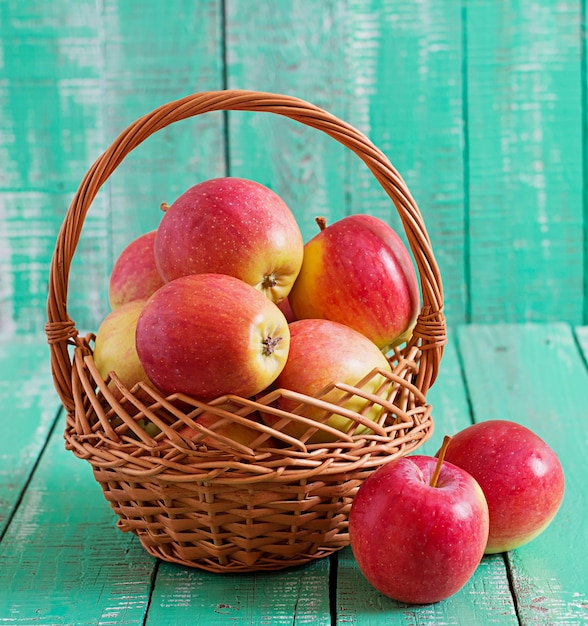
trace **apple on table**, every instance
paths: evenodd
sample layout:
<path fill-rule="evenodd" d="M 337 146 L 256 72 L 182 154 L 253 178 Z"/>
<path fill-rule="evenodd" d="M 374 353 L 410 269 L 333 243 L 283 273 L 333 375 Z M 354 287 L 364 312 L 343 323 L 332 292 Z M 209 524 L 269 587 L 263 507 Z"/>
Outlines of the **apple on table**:
<path fill-rule="evenodd" d="M 155 256 L 158 269 L 165 280 L 169 281 L 184 275 L 202 273 L 219 273 L 234 276 L 255 287 L 276 304 L 286 297 L 301 267 L 304 247 L 302 236 L 294 215 L 282 199 L 270 189 L 254 181 L 240 178 L 223 177 L 203 181 L 184 192 L 166 209 L 158 229 L 155 244 Z"/>
<path fill-rule="evenodd" d="M 556 453 L 535 433 L 521 424 L 507 420 L 489 420 L 471 425 L 453 436 L 445 454 L 446 459 L 468 472 L 477 480 L 485 494 L 489 506 L 490 520 L 489 538 L 485 550 L 488 554 L 508 551 L 528 543 L 544 531 L 554 518 L 563 500 L 565 487 L 564 473 Z"/>
<path fill-rule="evenodd" d="M 396 458 L 380 467 L 364 481 L 354 498 L 349 515 L 349 533 L 352 550 L 360 570 L 368 581 L 383 594 L 400 602 L 411 604 L 427 604 L 444 600 L 462 588 L 473 574 L 482 559 L 488 536 L 489 524 L 488 506 L 481 488 L 472 476 L 462 469 L 443 460 L 421 455 Z"/>
<path fill-rule="evenodd" d="M 297 319 L 310 318 L 323 318 L 342 323 L 364 334 L 385 352 L 409 338 L 419 312 L 420 298 L 418 282 L 411 258 L 401 239 L 389 225 L 374 216 L 356 213 L 327 226 L 323 218 L 317 218 L 321 231 L 305 244 L 302 267 L 288 297 L 294 315 Z"/>

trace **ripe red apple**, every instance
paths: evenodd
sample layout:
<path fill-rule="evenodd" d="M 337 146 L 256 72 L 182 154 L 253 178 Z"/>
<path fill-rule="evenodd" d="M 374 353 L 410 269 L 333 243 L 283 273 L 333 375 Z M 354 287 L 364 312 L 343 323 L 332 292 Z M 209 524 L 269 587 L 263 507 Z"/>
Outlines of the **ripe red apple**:
<path fill-rule="evenodd" d="M 555 516 L 562 502 L 564 493 L 564 474 L 558 458 L 554 451 L 530 429 L 511 421 L 503 420 L 490 420 L 472 425 L 454 435 L 448 447 L 445 458 L 468 472 L 478 481 L 487 499 L 490 515 L 490 527 L 488 543 L 485 550 L 488 554 L 508 551 L 527 543 L 544 531 Z"/>
<path fill-rule="evenodd" d="M 168 281 L 183 275 L 202 273 L 219 273 L 232 275 L 255 287 L 276 304 L 285 298 L 301 267 L 303 252 L 303 240 L 297 223 L 289 208 L 277 194 L 257 182 L 239 178 L 224 177 L 205 181 L 192 187 L 182 194 L 166 211 L 158 229 L 155 245 L 155 257 L 161 275 Z"/>
<path fill-rule="evenodd" d="M 234 277 L 220 274 L 196 274 L 178 278 L 161 287 L 147 302 L 138 320 L 136 332 L 137 352 L 148 377 L 158 388 L 168 393 L 182 392 L 197 398 L 208 399 L 231 393 L 242 396 L 253 396 L 268 386 L 279 374 L 287 358 L 289 345 L 289 328 L 279 308 L 253 287 Z"/>
<path fill-rule="evenodd" d="M 130 390 L 139 382 L 150 383 L 138 356 L 135 344 L 135 332 L 138 318 L 146 301 L 134 300 L 119 306 L 107 315 L 100 325 L 96 335 L 93 359 L 102 378 L 106 379 L 110 372 L 114 371 L 123 384 Z M 109 386 L 117 399 L 122 396 L 111 382 Z"/>
<path fill-rule="evenodd" d="M 401 342 L 404 334 L 415 323 L 420 304 L 418 283 L 413 265 L 407 249 L 393 229 L 380 219 L 368 215 L 359 214 L 346 217 L 328 226 L 319 217 L 317 221 L 322 230 L 305 245 L 302 267 L 289 295 L 290 304 L 296 318 L 324 318 L 345 324 L 364 334 L 384 350 Z"/>
<path fill-rule="evenodd" d="M 438 602 L 452 595 L 465 585 L 481 561 L 488 536 L 488 507 L 480 486 L 467 472 L 447 462 L 442 462 L 436 483 L 433 478 L 439 461 L 431 457 L 416 455 L 394 460 L 379 468 L 364 481 L 354 498 L 349 515 L 349 533 L 352 550 L 360 569 L 368 581 L 382 593 L 398 601 L 413 604 L 424 604 Z"/>
<path fill-rule="evenodd" d="M 109 287 L 109 297 L 111 308 L 114 309 L 123 304 L 135 300 L 146 300 L 160 287 L 164 284 L 155 264 L 154 245 L 156 231 L 151 231 L 140 236 L 127 245 L 115 262 L 110 276 Z"/>
<path fill-rule="evenodd" d="M 390 363 L 374 343 L 360 333 L 339 323 L 320 319 L 304 319 L 290 323 L 290 350 L 286 364 L 274 384 L 274 388 L 282 388 L 315 397 L 334 382 L 356 385 L 377 367 L 390 372 Z M 346 392 L 333 388 L 321 398 L 360 413 L 369 405 L 366 400 L 358 396 L 352 396 L 343 402 Z M 356 423 L 349 418 L 332 414 L 325 423 L 346 433 Z M 307 405 L 299 414 L 323 422 L 328 413 L 323 409 Z M 386 379 L 378 373 L 362 388 L 371 393 L 376 393 Z M 308 428 L 303 424 L 293 422 L 281 430 L 295 437 L 300 437 Z M 373 421 L 380 418 L 385 408 L 374 403 L 365 413 L 365 417 Z M 334 435 L 320 430 L 309 438 L 310 443 L 334 441 Z M 277 400 L 277 407 L 292 412 L 300 403 L 296 401 L 282 397 Z M 264 418 L 273 427 L 279 422 L 280 418 L 264 414 Z M 354 431 L 357 435 L 366 431 L 367 427 L 361 425 Z"/>
<path fill-rule="evenodd" d="M 278 306 L 286 318 L 286 320 L 290 323 L 296 320 L 290 305 L 288 297 L 285 297 L 282 301 L 278 303 Z"/>

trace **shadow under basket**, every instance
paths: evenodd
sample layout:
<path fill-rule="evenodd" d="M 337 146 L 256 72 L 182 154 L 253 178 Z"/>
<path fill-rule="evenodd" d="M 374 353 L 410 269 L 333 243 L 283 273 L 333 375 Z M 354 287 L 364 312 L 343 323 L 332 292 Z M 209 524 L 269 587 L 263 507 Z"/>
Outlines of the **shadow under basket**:
<path fill-rule="evenodd" d="M 371 473 L 390 460 L 414 452 L 432 433 L 433 423 L 426 395 L 437 375 L 446 338 L 441 279 L 420 212 L 402 179 L 388 160 L 362 133 L 329 113 L 298 98 L 260 92 L 230 90 L 195 94 L 159 107 L 124 130 L 86 174 L 70 206 L 56 244 L 50 272 L 47 331 L 54 383 L 67 413 L 65 433 L 66 445 L 76 456 L 89 462 L 106 498 L 119 518 L 118 528 L 135 533 L 148 553 L 160 559 L 215 572 L 277 570 L 322 558 L 349 544 L 348 517 L 354 494 Z M 281 115 L 327 133 L 362 159 L 391 199 L 400 215 L 420 278 L 422 307 L 409 341 L 389 354 L 391 371 L 376 370 L 353 387 L 335 381 L 315 398 L 277 388 L 253 399 L 229 395 L 205 403 L 181 394 L 166 396 L 143 384 L 128 390 L 113 372 L 105 381 L 93 361 L 93 334 L 81 336 L 67 313 L 68 274 L 86 214 L 97 192 L 126 156 L 153 133 L 177 121 L 213 110 L 260 111 Z M 327 421 L 335 415 L 350 421 L 346 434 L 332 428 Z M 323 399 L 336 386 L 342 398 L 336 405 Z M 311 406 L 322 418 L 313 421 L 302 415 Z M 279 408 L 280 397 L 294 402 L 292 411 Z M 356 412 L 342 406 L 355 395 Z M 246 438 L 230 436 L 241 428 L 247 432 Z"/>

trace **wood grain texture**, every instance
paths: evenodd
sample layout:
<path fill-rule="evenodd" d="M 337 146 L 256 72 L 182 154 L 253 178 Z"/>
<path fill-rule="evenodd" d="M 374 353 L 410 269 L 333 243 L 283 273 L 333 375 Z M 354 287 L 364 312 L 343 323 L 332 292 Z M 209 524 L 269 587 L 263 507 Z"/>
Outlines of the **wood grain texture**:
<path fill-rule="evenodd" d="M 506 578 L 504 561 L 501 555 L 485 556 L 473 576 L 463 588 L 451 597 L 438 603 L 419 606 L 403 604 L 384 596 L 369 584 L 358 569 L 350 548 L 344 548 L 339 557 L 337 594 L 338 623 L 362 626 L 391 626 L 395 625 L 410 626 L 418 624 L 434 624 L 438 626 L 460 626 L 466 624 L 497 624 L 515 626 L 519 624 Z"/>
<path fill-rule="evenodd" d="M 505 562 L 502 554 L 485 557 L 473 576 L 463 588 L 450 598 L 437 604 L 422 606 L 409 606 L 387 598 L 372 587 L 362 575 L 353 557 L 351 549 L 346 549 L 338 555 L 336 603 L 338 623 L 355 624 L 359 626 L 431 624 L 459 626 L 463 624 L 518 624 L 516 612 L 507 577 Z M 428 397 L 433 405 L 435 429 L 433 437 L 417 450 L 416 454 L 435 455 L 445 434 L 453 434 L 472 423 L 468 403 L 467 393 L 461 372 L 460 360 L 454 341 L 448 344 L 439 376 Z M 415 529 L 415 541 L 418 541 L 418 529 Z"/>
<path fill-rule="evenodd" d="M 64 449 L 62 433 L 63 424 L 59 424 L 45 451 L 22 500 L 0 545 L 0 615 L 2 624 L 37 624 L 50 625 L 143 624 L 149 600 L 154 561 L 143 549 L 135 536 L 121 533 L 115 526 L 115 517 L 93 477 L 89 466 Z"/>
<path fill-rule="evenodd" d="M 582 624 L 588 622 L 588 569 L 584 550 L 588 543 L 588 527 L 584 522 L 588 505 L 585 483 L 588 470 L 586 447 L 588 440 L 588 370 L 575 342 L 570 327 L 564 324 L 513 326 L 505 325 L 483 326 L 474 325 L 459 328 L 459 342 L 463 357 L 465 377 L 476 421 L 491 419 L 510 419 L 531 428 L 555 450 L 563 466 L 566 484 L 564 500 L 556 518 L 541 535 L 528 544 L 507 554 L 507 561 L 522 623 L 535 624 Z"/>
<path fill-rule="evenodd" d="M 5 335 L 21 332 L 41 332 L 44 324 L 48 269 L 57 231 L 70 198 L 86 167 L 97 155 L 101 143 L 100 112 L 100 78 L 101 22 L 96 3 L 88 0 L 51 3 L 22 3 L 11 0 L 0 3 L 0 108 L 2 112 L 0 126 L 0 332 Z M 87 320 L 96 296 L 93 286 L 103 278 L 97 263 L 88 262 L 84 270 L 84 281 L 72 303 L 78 317 Z M 103 207 L 99 204 L 89 223 L 94 236 L 80 248 L 82 255 L 93 259 L 103 257 L 107 247 Z"/>
<path fill-rule="evenodd" d="M 329 559 L 325 558 L 308 565 L 271 573 L 249 573 L 234 575 L 218 575 L 163 563 L 159 569 L 151 600 L 147 623 L 148 626 L 159 626 L 164 623 L 185 624 L 205 624 L 209 626 L 220 626 L 224 624 L 286 625 L 291 626 L 308 625 L 329 626 L 331 622 L 329 611 Z"/>
<path fill-rule="evenodd" d="M 105 71 L 104 116 L 105 134 L 110 142 L 125 128 L 138 118 L 163 104 L 194 92 L 223 89 L 222 3 L 218 0 L 207 0 L 195 3 L 188 0 L 173 0 L 163 3 L 147 3 L 135 0 L 122 3 L 117 0 L 106 0 L 104 11 L 105 30 L 108 34 L 104 46 Z M 157 227 L 162 215 L 160 204 L 164 201 L 170 204 L 185 190 L 202 180 L 225 174 L 224 123 L 222 113 L 216 113 L 176 123 L 157 133 L 129 155 L 110 180 L 107 191 L 110 204 L 111 256 L 107 263 L 108 270 L 125 245 L 134 238 Z"/>
<path fill-rule="evenodd" d="M 464 322 L 466 311 L 465 294 L 465 227 L 462 98 L 462 33 L 461 4 L 460 0 L 407 2 L 392 0 L 352 0 L 348 4 L 345 62 L 348 68 L 347 89 L 349 96 L 346 113 L 347 119 L 366 134 L 386 154 L 405 180 L 425 219 L 444 281 L 447 317 L 454 323 Z M 370 212 L 388 221 L 402 234 L 402 228 L 394 208 L 368 170 L 349 153 L 347 157 L 346 183 L 349 190 L 350 212 Z"/>
<path fill-rule="evenodd" d="M 254 12 L 247 2 L 226 0 L 226 32 L 227 86 L 295 95 L 323 107 L 340 116 L 345 111 L 346 93 L 346 70 L 342 56 L 344 49 L 345 4 L 334 0 L 311 0 L 301 3 L 267 0 L 256 2 Z M 261 113 L 230 113 L 229 118 L 229 155 L 231 175 L 251 178 L 270 187 L 281 196 L 297 218 L 305 241 L 318 232 L 315 217 L 323 214 L 330 223 L 346 214 L 345 149 L 326 135 L 295 122 Z"/>
<path fill-rule="evenodd" d="M 584 315 L 583 248 L 583 199 L 582 130 L 583 118 L 581 62 L 581 4 L 579 0 L 559 2 L 528 0 L 500 3 L 473 0 L 467 3 L 467 115 L 469 166 L 469 240 L 471 321 L 567 321 L 581 324 Z"/>
<path fill-rule="evenodd" d="M 28 481 L 61 407 L 49 373 L 49 349 L 41 336 L 24 340 L 0 342 L 0 405 L 2 409 L 0 420 L 4 437 L 0 454 L 0 536 L 2 535 Z"/>
<path fill-rule="evenodd" d="M 588 219 L 585 194 L 586 62 L 586 43 L 581 26 L 588 18 L 584 0 L 448 1 L 350 0 L 343 2 L 264 0 L 252 5 L 242 0 L 177 1 L 144 4 L 136 0 L 57 0 L 53 2 L 2 0 L 0 8 L 0 334 L 39 332 L 45 322 L 46 279 L 55 238 L 70 200 L 86 170 L 124 127 L 156 106 L 191 92 L 229 86 L 291 93 L 315 102 L 363 130 L 400 170 L 422 210 L 442 272 L 449 323 L 564 320 L 575 325 L 588 321 L 588 261 L 584 250 Z M 278 191 L 292 207 L 307 239 L 316 232 L 314 216 L 324 213 L 330 222 L 350 212 L 369 211 L 399 225 L 394 209 L 362 162 L 329 138 L 296 123 L 262 114 L 231 113 L 228 131 L 221 113 L 183 122 L 155 135 L 129 157 L 93 202 L 72 267 L 69 309 L 77 327 L 95 329 L 106 311 L 107 275 L 117 255 L 132 238 L 158 225 L 160 200 L 170 201 L 195 181 L 227 173 L 254 178 Z"/>

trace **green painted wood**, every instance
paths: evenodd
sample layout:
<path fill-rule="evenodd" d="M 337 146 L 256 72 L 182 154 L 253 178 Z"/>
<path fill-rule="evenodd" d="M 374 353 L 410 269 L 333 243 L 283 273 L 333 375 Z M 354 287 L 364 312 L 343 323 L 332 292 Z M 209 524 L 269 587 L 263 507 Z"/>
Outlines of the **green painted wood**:
<path fill-rule="evenodd" d="M 49 371 L 49 349 L 41 336 L 31 338 L 0 341 L 0 421 L 4 434 L 4 439 L 0 456 L 0 537 L 4 531 L 24 489 L 51 430 L 61 406 L 54 389 Z"/>
<path fill-rule="evenodd" d="M 101 624 L 142 624 L 147 610 L 155 561 L 143 549 L 135 536 L 121 533 L 115 526 L 115 517 L 93 477 L 89 465 L 64 449 L 62 433 L 63 424 L 60 420 L 0 545 L 0 620 L 2 624 L 28 625 L 33 624 L 79 626 Z"/>
<path fill-rule="evenodd" d="M 70 199 L 85 172 L 121 129 L 157 105 L 190 92 L 227 86 L 290 92 L 322 105 L 367 133 L 400 170 L 423 211 L 443 275 L 448 321 L 565 321 L 585 324 L 588 265 L 582 250 L 586 224 L 582 136 L 586 113 L 581 94 L 587 80 L 582 20 L 587 21 L 585 1 L 520 0 L 493 4 L 481 0 L 409 3 L 392 0 L 307 1 L 263 0 L 254 7 L 238 0 L 172 1 L 146 4 L 135 0 L 28 2 L 0 1 L 0 162 L 0 334 L 38 332 L 44 325 L 47 270 L 57 232 Z M 162 131 L 132 154 L 97 198 L 89 214 L 71 274 L 70 312 L 78 327 L 94 329 L 106 311 L 106 283 L 113 260 L 129 240 L 159 223 L 158 202 L 171 199 L 195 180 L 227 172 L 252 177 L 275 188 L 292 206 L 307 239 L 316 232 L 313 219 L 320 212 L 332 220 L 349 212 L 366 210 L 396 221 L 391 205 L 361 161 L 334 141 L 300 125 L 261 114 L 231 113 L 228 138 L 219 113 Z"/>
<path fill-rule="evenodd" d="M 439 603 L 417 606 L 399 603 L 382 594 L 369 584 L 358 569 L 350 548 L 345 548 L 339 557 L 338 608 L 338 623 L 351 624 L 362 626 L 389 626 L 396 625 L 411 626 L 417 624 L 434 624 L 438 626 L 461 626 L 467 624 L 493 624 L 519 626 L 505 573 L 504 559 L 499 555 L 485 556 L 474 574 L 462 589 L 449 598 Z M 418 541 L 418 530 L 415 528 L 415 541 Z"/>
<path fill-rule="evenodd" d="M 344 62 L 348 68 L 347 81 L 348 100 L 345 113 L 349 121 L 369 136 L 388 157 L 404 178 L 424 217 L 444 279 L 446 316 L 454 324 L 464 321 L 466 312 L 465 239 L 465 226 L 462 100 L 462 25 L 460 0 L 401 2 L 394 0 L 353 0 L 348 3 L 348 13 Z M 371 212 L 389 221 L 397 228 L 402 228 L 393 207 L 368 170 L 350 154 L 347 160 L 350 212 Z"/>
<path fill-rule="evenodd" d="M 463 358 L 465 376 L 476 421 L 500 418 L 516 421 L 532 429 L 556 451 L 564 468 L 566 491 L 562 506 L 555 519 L 541 535 L 528 544 L 507 554 L 507 561 L 522 624 L 582 624 L 588 622 L 588 569 L 584 550 L 588 543 L 588 526 L 585 522 L 588 511 L 588 498 L 585 487 L 588 465 L 585 446 L 588 439 L 588 372 L 569 325 L 563 324 L 539 325 L 500 325 L 491 326 L 473 325 L 459 328 L 459 343 Z"/>
<path fill-rule="evenodd" d="M 432 605 L 412 606 L 399 603 L 386 597 L 370 585 L 360 571 L 350 548 L 346 549 L 339 554 L 337 573 L 337 617 L 340 622 L 364 626 L 428 624 L 448 625 L 477 624 L 518 624 L 515 608 L 509 586 L 504 559 L 500 554 L 484 558 L 472 577 L 462 589 L 446 600 Z M 445 434 L 452 434 L 471 424 L 471 420 L 466 389 L 463 382 L 459 356 L 453 339 L 447 347 L 439 377 L 427 397 L 433 405 L 435 427 L 434 436 L 415 453 L 435 455 Z M 415 529 L 415 541 L 419 540 L 418 529 Z"/>
<path fill-rule="evenodd" d="M 549 0 L 489 3 L 483 0 L 471 0 L 466 6 L 467 105 L 469 229 L 469 283 L 471 318 L 473 322 L 496 321 L 514 322 L 563 320 L 581 324 L 585 310 L 583 266 L 583 232 L 585 216 L 583 206 L 582 125 L 585 114 L 582 97 L 582 17 L 580 0 L 553 3 Z"/>
<path fill-rule="evenodd" d="M 329 608 L 329 558 L 323 558 L 311 564 L 277 572 L 226 575 L 209 573 L 168 564 L 162 564 L 158 571 L 149 610 L 147 626 L 159 626 L 164 623 L 183 624 L 204 624 L 212 626 L 220 626 L 224 624 L 286 625 L 293 626 L 305 624 L 315 626 L 329 626 L 331 622 Z"/>
<path fill-rule="evenodd" d="M 345 42 L 344 35 L 346 13 L 344 4 L 333 0 L 308 0 L 303 3 L 269 0 L 257 1 L 253 12 L 249 3 L 233 0 L 226 0 L 226 67 L 228 87 L 254 89 L 298 96 L 341 116 L 346 110 L 346 69 L 344 59 Z M 330 223 L 346 214 L 345 148 L 321 132 L 283 118 L 261 113 L 230 112 L 229 117 L 229 154 L 231 175 L 251 178 L 270 187 L 282 197 L 297 218 L 306 241 L 319 231 L 314 217 L 324 214 Z"/>
<path fill-rule="evenodd" d="M 575 336 L 587 362 L 588 362 L 588 326 L 575 327 Z"/>
<path fill-rule="evenodd" d="M 129 124 L 162 104 L 198 91 L 223 89 L 222 4 L 221 0 L 206 0 L 194 3 L 190 0 L 148 3 L 137 0 L 123 2 L 108 0 L 104 4 L 104 27 L 108 35 L 105 41 L 104 60 L 106 77 L 104 122 L 106 139 L 109 143 Z M 111 206 L 111 256 L 107 265 L 108 269 L 125 246 L 137 236 L 157 227 L 162 215 L 160 205 L 164 200 L 170 204 L 185 190 L 202 180 L 225 175 L 224 121 L 221 113 L 211 113 L 197 118 L 175 123 L 152 136 L 128 156 L 108 182 L 108 195 Z"/>
<path fill-rule="evenodd" d="M 306 2 L 302 5 L 283 2 L 258 2 L 254 13 L 242 2 L 227 2 L 227 74 L 229 87 L 247 87 L 295 94 L 324 107 L 362 130 L 385 152 L 407 180 L 439 240 L 440 264 L 448 274 L 447 315 L 457 322 L 464 319 L 464 225 L 461 102 L 461 38 L 460 3 L 401 3 L 381 0 L 368 2 Z M 291 206 L 300 223 L 306 240 L 317 232 L 314 216 L 324 213 L 331 222 L 350 212 L 369 212 L 391 222 L 402 236 L 402 227 L 392 203 L 361 160 L 315 131 L 261 115 L 230 114 L 229 139 L 231 173 L 256 179 L 274 188 Z"/>
<path fill-rule="evenodd" d="M 41 332 L 45 321 L 46 285 L 50 258 L 61 217 L 86 167 L 97 155 L 101 145 L 100 110 L 101 67 L 99 62 L 102 38 L 98 4 L 90 0 L 49 3 L 26 3 L 9 0 L 0 3 L 0 56 L 1 60 L 0 103 L 2 118 L 0 129 L 0 224 L 0 332 L 8 336 L 16 332 Z M 93 285 L 103 279 L 96 263 L 88 262 L 84 268 L 84 282 L 72 304 L 79 319 L 87 319 L 94 293 Z M 100 205 L 89 223 L 94 233 L 92 241 L 83 246 L 83 253 L 91 258 L 103 256 L 106 250 L 105 228 Z"/>

